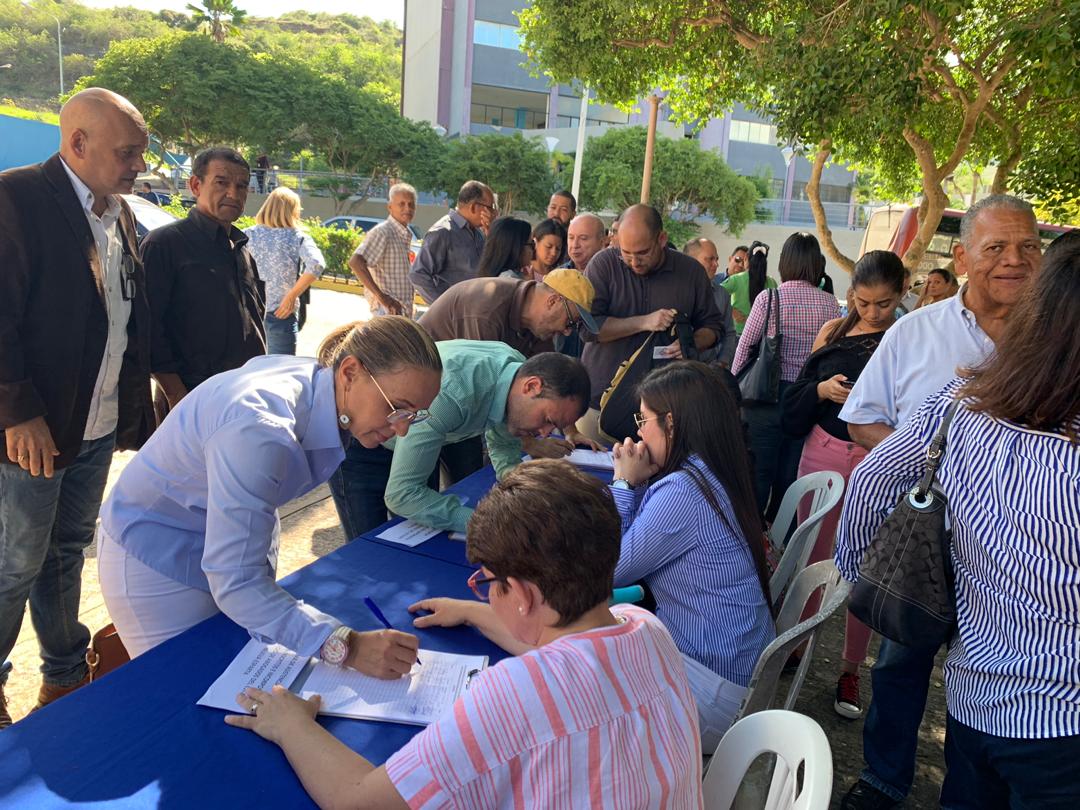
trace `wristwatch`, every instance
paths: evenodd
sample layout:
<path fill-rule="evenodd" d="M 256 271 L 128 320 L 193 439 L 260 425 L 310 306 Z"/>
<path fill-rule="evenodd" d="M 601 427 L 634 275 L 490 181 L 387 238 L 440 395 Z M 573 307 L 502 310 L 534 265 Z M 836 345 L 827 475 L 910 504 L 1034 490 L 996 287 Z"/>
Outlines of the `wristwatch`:
<path fill-rule="evenodd" d="M 344 663 L 349 651 L 349 635 L 351 631 L 349 627 L 342 625 L 325 641 L 321 648 L 320 657 L 323 661 L 331 665 L 340 666 Z"/>
<path fill-rule="evenodd" d="M 626 490 L 631 490 L 634 488 L 627 479 L 623 478 L 618 478 L 612 481 L 611 487 Z"/>

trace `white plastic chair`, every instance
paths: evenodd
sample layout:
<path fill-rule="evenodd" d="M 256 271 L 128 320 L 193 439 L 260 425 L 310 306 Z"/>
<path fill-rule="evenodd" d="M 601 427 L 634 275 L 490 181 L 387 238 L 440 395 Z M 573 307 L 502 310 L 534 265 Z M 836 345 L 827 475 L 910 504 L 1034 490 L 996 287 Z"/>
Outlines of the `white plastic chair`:
<path fill-rule="evenodd" d="M 791 653 L 805 643 L 805 648 L 782 707 L 788 710 L 793 709 L 809 668 L 817 633 L 821 626 L 845 601 L 851 588 L 851 584 L 842 579 L 832 560 L 823 560 L 804 568 L 795 578 L 776 620 L 777 636 L 760 654 L 735 721 L 754 713 L 770 709 L 775 699 L 783 669 Z M 802 622 L 800 618 L 811 596 L 822 590 L 818 611 Z"/>
<path fill-rule="evenodd" d="M 768 794 L 763 807 L 767 810 L 827 810 L 831 798 L 833 775 L 831 749 L 822 728 L 811 718 L 794 712 L 779 710 L 769 710 L 747 716 L 728 730 L 716 750 L 703 781 L 704 807 L 708 810 L 729 810 L 750 765 L 762 754 L 775 754 L 775 764 Z M 798 776 L 801 765 L 802 783 L 800 792 Z"/>
<path fill-rule="evenodd" d="M 842 475 L 833 471 L 820 471 L 799 478 L 786 491 L 774 522 L 769 531 L 769 539 L 775 549 L 783 548 L 782 556 L 769 581 L 770 599 L 775 606 L 796 574 L 805 568 L 810 553 L 817 541 L 821 524 L 826 514 L 840 502 L 844 491 L 844 480 Z M 806 520 L 797 526 L 785 545 L 784 539 L 797 515 L 798 505 L 807 494 L 812 494 L 811 510 Z"/>

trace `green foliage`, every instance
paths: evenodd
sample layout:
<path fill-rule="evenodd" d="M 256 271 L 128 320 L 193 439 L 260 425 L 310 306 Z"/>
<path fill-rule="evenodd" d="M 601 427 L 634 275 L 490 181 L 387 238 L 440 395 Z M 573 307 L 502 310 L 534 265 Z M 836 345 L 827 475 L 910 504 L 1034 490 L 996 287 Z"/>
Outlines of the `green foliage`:
<path fill-rule="evenodd" d="M 220 43 L 225 41 L 226 36 L 237 36 L 240 32 L 240 27 L 245 20 L 247 12 L 236 7 L 232 0 L 202 0 L 201 5 L 187 4 L 186 9 L 192 16 L 192 21 L 197 29 L 210 35 L 215 42 Z"/>
<path fill-rule="evenodd" d="M 680 245 L 697 232 L 691 222 L 698 217 L 711 217 L 736 236 L 752 218 L 759 192 L 752 180 L 738 175 L 714 152 L 701 149 L 696 142 L 684 139 L 677 141 L 659 135 L 656 140 L 649 202 L 663 213 L 669 235 L 678 234 Z M 588 141 L 582 169 L 581 205 L 585 210 L 623 209 L 639 201 L 647 132 L 642 127 L 618 127 Z"/>
<path fill-rule="evenodd" d="M 168 10 L 153 13 L 125 7 L 98 9 L 72 3 L 34 0 L 28 9 L 18 0 L 0 0 L 0 64 L 11 62 L 13 67 L 0 73 L 0 92 L 30 107 L 55 103 L 58 91 L 57 51 L 55 14 L 64 26 L 63 38 L 65 89 L 95 70 L 95 62 L 114 44 L 137 38 L 156 38 L 171 32 L 197 30 L 200 22 L 185 14 Z M 233 41 L 245 43 L 254 51 L 309 64 L 317 74 L 338 77 L 350 85 L 362 89 L 396 107 L 400 105 L 401 51 L 401 31 L 391 22 L 350 15 L 331 15 L 294 11 L 275 18 L 245 18 Z"/>
<path fill-rule="evenodd" d="M 467 180 L 478 179 L 490 186 L 497 196 L 499 207 L 502 213 L 520 212 L 532 215 L 542 215 L 545 211 L 550 195 L 555 188 L 551 157 L 541 140 L 524 138 L 518 131 L 510 135 L 490 134 L 468 136 L 447 142 L 442 156 L 432 149 L 430 159 L 413 164 L 411 177 L 418 187 L 446 192 L 451 199 L 455 199 L 460 188 Z"/>
<path fill-rule="evenodd" d="M 326 273 L 336 277 L 353 278 L 352 272 L 348 267 L 348 261 L 364 238 L 364 232 L 358 229 L 327 227 L 321 225 L 318 219 L 308 219 L 302 226 L 322 252 L 326 261 Z"/>
<path fill-rule="evenodd" d="M 10 99 L 3 99 L 0 103 L 0 115 L 22 119 L 42 122 L 57 125 L 59 124 L 59 116 L 54 113 L 31 110 L 24 109 L 12 103 Z"/>
<path fill-rule="evenodd" d="M 1000 183 L 1015 169 L 1018 187 L 1037 197 L 1049 185 L 1068 200 L 1079 195 L 1076 126 L 1061 126 L 1075 119 L 1080 86 L 1076 44 L 1080 39 L 1080 4 L 1072 0 L 924 0 L 862 0 L 854 4 L 828 0 L 749 0 L 733 5 L 690 0 L 537 0 L 520 13 L 523 46 L 536 68 L 561 83 L 584 77 L 603 102 L 627 105 L 658 88 L 667 91 L 666 102 L 682 121 L 699 121 L 720 114 L 738 100 L 773 118 L 782 141 L 797 139 L 812 147 L 828 140 L 833 159 L 873 173 L 877 186 L 892 196 L 908 199 L 914 190 L 937 188 L 965 157 L 980 165 L 998 162 Z M 928 147 L 933 168 L 918 164 L 916 149 Z M 1071 145 L 1071 169 L 1053 158 Z"/>

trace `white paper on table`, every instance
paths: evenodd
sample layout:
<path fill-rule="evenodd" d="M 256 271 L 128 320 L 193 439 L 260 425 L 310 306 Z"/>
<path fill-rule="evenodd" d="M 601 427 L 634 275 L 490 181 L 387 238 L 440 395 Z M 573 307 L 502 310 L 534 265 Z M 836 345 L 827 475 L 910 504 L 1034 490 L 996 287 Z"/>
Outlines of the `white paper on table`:
<path fill-rule="evenodd" d="M 251 687 L 266 691 L 279 684 L 289 687 L 294 683 L 310 659 L 297 655 L 280 645 L 267 645 L 252 638 L 197 702 L 200 705 L 235 711 L 242 711 L 235 698 L 246 688 Z"/>
<path fill-rule="evenodd" d="M 361 674 L 353 670 L 316 663 L 299 692 L 300 696 L 306 699 L 317 693 L 321 696 L 320 714 L 419 725 L 428 725 L 448 710 L 466 689 L 471 677 L 487 666 L 486 656 L 468 656 L 424 650 L 422 654 L 422 665 L 415 665 L 407 676 L 394 680 L 384 680 Z"/>
<path fill-rule="evenodd" d="M 409 547 L 414 547 L 439 534 L 443 530 L 428 527 L 411 520 L 406 520 L 385 529 L 376 535 L 377 537 Z"/>
<path fill-rule="evenodd" d="M 612 453 L 608 451 L 597 451 L 579 448 L 572 451 L 565 459 L 578 466 L 613 470 L 614 466 Z"/>
<path fill-rule="evenodd" d="M 463 542 L 467 540 L 467 535 L 463 532 L 450 532 L 448 536 L 450 540 L 459 541 Z"/>

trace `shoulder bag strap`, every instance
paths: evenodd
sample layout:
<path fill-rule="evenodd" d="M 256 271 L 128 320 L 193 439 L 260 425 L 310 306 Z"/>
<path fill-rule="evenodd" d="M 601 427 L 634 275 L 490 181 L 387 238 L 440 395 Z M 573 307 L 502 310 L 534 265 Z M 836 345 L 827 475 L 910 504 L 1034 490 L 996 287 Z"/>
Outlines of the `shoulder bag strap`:
<path fill-rule="evenodd" d="M 776 291 L 776 336 L 781 337 L 781 302 L 779 290 L 778 288 Z"/>
<path fill-rule="evenodd" d="M 933 486 L 937 471 L 943 458 L 946 447 L 947 431 L 960 404 L 960 400 L 955 400 L 949 406 L 940 425 L 934 435 L 927 452 L 927 463 L 925 472 L 916 487 L 918 497 L 923 499 Z"/>

